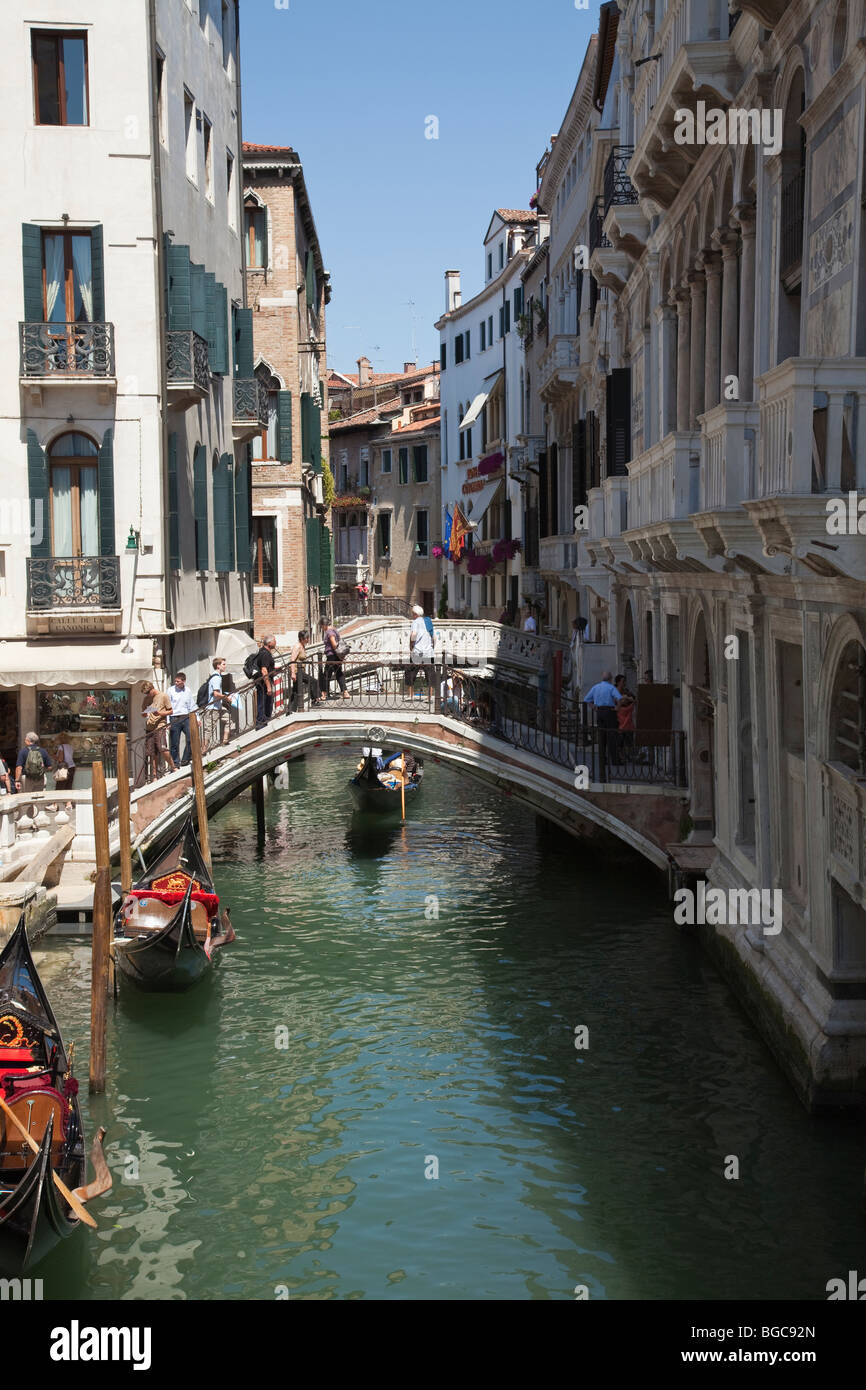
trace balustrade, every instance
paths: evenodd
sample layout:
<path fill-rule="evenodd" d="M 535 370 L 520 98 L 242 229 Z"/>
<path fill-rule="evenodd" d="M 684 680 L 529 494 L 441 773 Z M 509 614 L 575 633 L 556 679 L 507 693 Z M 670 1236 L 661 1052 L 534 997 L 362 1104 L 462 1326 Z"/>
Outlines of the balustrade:
<path fill-rule="evenodd" d="M 114 325 L 110 323 L 81 322 L 57 323 L 22 322 L 19 326 L 20 334 L 20 376 L 29 378 L 62 377 L 111 378 L 114 374 Z"/>

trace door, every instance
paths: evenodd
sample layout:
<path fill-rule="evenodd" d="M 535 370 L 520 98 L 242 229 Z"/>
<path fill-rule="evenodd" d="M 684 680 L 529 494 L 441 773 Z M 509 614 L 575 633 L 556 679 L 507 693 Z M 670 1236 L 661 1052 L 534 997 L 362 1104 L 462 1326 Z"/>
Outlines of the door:
<path fill-rule="evenodd" d="M 43 232 L 43 298 L 44 320 L 53 343 L 53 371 L 91 371 L 92 355 L 89 332 L 82 332 L 80 325 L 94 323 L 94 307 L 92 251 L 91 232 Z"/>
<path fill-rule="evenodd" d="M 49 451 L 51 554 L 54 561 L 52 582 L 55 602 L 75 606 L 98 603 L 99 591 L 99 560 L 100 550 L 97 446 L 86 436 L 71 432 L 54 441 Z"/>

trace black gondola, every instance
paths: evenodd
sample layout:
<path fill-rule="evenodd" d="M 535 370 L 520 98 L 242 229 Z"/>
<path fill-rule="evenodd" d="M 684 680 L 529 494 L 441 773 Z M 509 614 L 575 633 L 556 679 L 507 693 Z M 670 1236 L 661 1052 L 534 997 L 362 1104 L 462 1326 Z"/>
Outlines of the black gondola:
<path fill-rule="evenodd" d="M 0 1267 L 10 1272 L 38 1264 L 59 1241 L 72 1235 L 82 1223 L 56 1185 L 55 1174 L 81 1205 L 111 1189 L 111 1177 L 102 1152 L 103 1128 L 97 1132 L 91 1155 L 97 1179 L 87 1187 L 83 1126 L 77 1097 L 78 1085 L 56 1021 L 30 954 L 23 913 L 15 931 L 0 956 L 0 1139 Z"/>
<path fill-rule="evenodd" d="M 175 993 L 190 988 L 210 970 L 216 950 L 235 939 L 227 907 L 220 917 L 218 897 L 199 845 L 191 816 L 154 866 L 137 881 L 119 907 L 115 920 L 114 954 L 119 971 L 144 990 Z"/>
<path fill-rule="evenodd" d="M 405 755 L 405 789 L 407 806 L 417 798 L 423 776 L 423 764 L 412 755 L 364 747 L 362 760 L 354 776 L 348 784 L 359 810 L 377 813 L 400 813 L 402 806 L 402 761 Z"/>

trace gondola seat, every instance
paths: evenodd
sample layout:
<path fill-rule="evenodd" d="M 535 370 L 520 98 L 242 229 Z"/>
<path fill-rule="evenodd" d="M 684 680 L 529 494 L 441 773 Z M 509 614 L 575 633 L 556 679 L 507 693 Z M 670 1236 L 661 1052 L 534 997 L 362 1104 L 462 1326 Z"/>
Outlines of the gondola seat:
<path fill-rule="evenodd" d="M 160 897 L 143 894 L 130 896 L 122 906 L 120 915 L 125 925 L 126 932 L 130 935 L 160 930 L 170 922 L 177 912 L 177 904 L 166 901 Z M 191 902 L 191 922 L 196 939 L 203 942 L 207 938 L 209 922 L 208 912 L 204 902 L 194 897 Z"/>
<path fill-rule="evenodd" d="M 42 1088 L 26 1091 L 7 1101 L 19 1120 L 38 1142 L 45 1132 L 50 1118 L 54 1120 L 51 1150 L 52 1167 L 60 1164 L 70 1112 L 68 1102 L 54 1089 L 43 1084 Z M 0 1110 L 0 1171 L 17 1171 L 29 1168 L 35 1156 L 6 1116 Z"/>
<path fill-rule="evenodd" d="M 23 1048 L 19 1047 L 0 1047 L 0 1071 L 5 1068 L 30 1066 L 39 1061 L 34 1048 L 30 1047 Z"/>

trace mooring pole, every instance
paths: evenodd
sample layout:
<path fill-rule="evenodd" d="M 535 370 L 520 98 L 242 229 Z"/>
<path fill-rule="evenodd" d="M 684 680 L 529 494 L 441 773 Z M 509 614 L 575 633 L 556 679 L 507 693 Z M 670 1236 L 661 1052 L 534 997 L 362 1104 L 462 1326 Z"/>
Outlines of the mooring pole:
<path fill-rule="evenodd" d="M 212 876 L 212 863 L 209 839 L 209 831 L 200 736 L 196 714 L 192 711 L 189 717 L 189 724 L 191 759 L 197 814 L 198 836 L 204 860 Z"/>
<path fill-rule="evenodd" d="M 128 735 L 120 733 L 117 738 L 117 760 L 118 806 L 120 842 L 120 865 L 121 889 L 124 895 L 130 891 L 132 884 L 132 868 L 130 818 L 130 803 Z"/>
<path fill-rule="evenodd" d="M 252 791 L 256 814 L 257 837 L 260 842 L 264 840 L 265 834 L 264 778 L 258 775 L 252 785 Z"/>
<path fill-rule="evenodd" d="M 89 1088 L 92 1093 L 104 1093 L 106 1062 L 106 1001 L 108 989 L 111 930 L 111 891 L 107 795 L 103 763 L 97 760 L 92 766 L 92 809 L 94 828 L 96 871 L 93 907 L 91 993 L 91 1031 Z"/>

